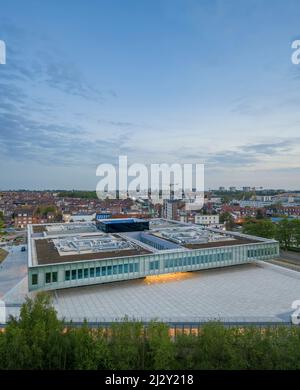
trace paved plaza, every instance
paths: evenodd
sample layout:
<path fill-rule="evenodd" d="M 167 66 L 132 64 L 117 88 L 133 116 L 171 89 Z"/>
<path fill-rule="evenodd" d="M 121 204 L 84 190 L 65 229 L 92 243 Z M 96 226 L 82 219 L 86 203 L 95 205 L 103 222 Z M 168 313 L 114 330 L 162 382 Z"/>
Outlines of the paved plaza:
<path fill-rule="evenodd" d="M 27 274 L 27 251 L 21 253 L 21 247 L 25 245 L 20 245 L 18 246 L 13 246 L 8 248 L 9 253 L 4 261 L 0 265 L 0 299 L 20 282 Z"/>
<path fill-rule="evenodd" d="M 122 319 L 126 316 L 132 319 L 147 321 L 154 319 L 170 322 L 194 322 L 212 320 L 219 320 L 227 322 L 252 322 L 256 323 L 271 322 L 289 322 L 292 311 L 291 305 L 294 300 L 300 299 L 300 273 L 264 262 L 256 264 L 248 264 L 203 271 L 164 275 L 135 280 L 59 290 L 52 293 L 54 304 L 60 318 L 64 318 L 68 321 L 81 322 L 86 318 L 89 322 L 108 322 Z M 7 274 L 14 271 L 16 275 L 7 282 L 1 285 L 2 291 L 9 289 L 0 297 L 6 303 L 6 316 L 13 315 L 18 315 L 21 305 L 28 294 L 34 297 L 34 293 L 28 293 L 27 278 L 24 269 L 25 263 L 16 248 L 9 258 L 12 262 L 10 266 L 6 265 L 5 269 Z"/>
<path fill-rule="evenodd" d="M 260 265 L 251 264 L 190 273 L 176 274 L 170 277 L 150 277 L 138 280 L 118 283 L 61 290 L 56 291 L 55 306 L 59 315 L 67 320 L 81 321 L 85 318 L 90 321 L 112 321 L 126 317 L 140 319 L 147 321 L 153 319 L 175 322 L 185 321 L 190 322 L 211 319 L 218 319 L 228 321 L 251 321 L 255 322 L 274 321 L 289 321 L 292 312 L 291 305 L 293 301 L 300 298 L 300 273 L 264 263 Z"/>

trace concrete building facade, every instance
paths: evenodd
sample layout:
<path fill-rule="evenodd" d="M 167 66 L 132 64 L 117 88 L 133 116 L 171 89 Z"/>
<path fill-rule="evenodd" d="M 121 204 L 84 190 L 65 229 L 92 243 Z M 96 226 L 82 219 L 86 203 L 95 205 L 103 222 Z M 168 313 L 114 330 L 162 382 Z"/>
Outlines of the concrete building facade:
<path fill-rule="evenodd" d="M 196 224 L 207 225 L 218 225 L 219 223 L 219 215 L 208 215 L 196 214 L 195 217 L 195 222 Z"/>
<path fill-rule="evenodd" d="M 271 259 L 279 255 L 279 246 L 278 241 L 243 235 L 231 232 L 221 232 L 217 229 L 205 229 L 195 225 L 179 223 L 172 221 L 158 220 L 153 222 L 149 231 L 112 234 L 100 233 L 93 224 L 56 224 L 50 228 L 45 225 L 29 225 L 28 230 L 28 285 L 29 291 L 38 290 L 49 290 L 104 283 L 141 278 L 146 276 L 223 267 L 263 260 Z"/>

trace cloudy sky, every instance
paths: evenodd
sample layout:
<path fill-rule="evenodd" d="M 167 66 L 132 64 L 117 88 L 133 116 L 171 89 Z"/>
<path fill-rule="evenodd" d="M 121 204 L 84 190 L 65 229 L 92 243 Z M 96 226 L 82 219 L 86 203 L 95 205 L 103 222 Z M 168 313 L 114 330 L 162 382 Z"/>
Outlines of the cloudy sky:
<path fill-rule="evenodd" d="M 233 185 L 239 186 L 246 185 L 293 189 L 300 188 L 300 66 L 291 63 L 291 43 L 300 37 L 300 4 L 298 0 L 206 0 L 100 0 L 96 1 L 72 0 L 25 0 L 0 0 L 0 39 L 5 41 L 7 49 L 7 65 L 0 65 L 0 189 L 36 188 L 94 189 L 97 183 L 96 168 L 99 163 L 116 163 L 119 155 L 127 155 L 129 162 L 162 163 L 205 163 L 205 188 Z"/>

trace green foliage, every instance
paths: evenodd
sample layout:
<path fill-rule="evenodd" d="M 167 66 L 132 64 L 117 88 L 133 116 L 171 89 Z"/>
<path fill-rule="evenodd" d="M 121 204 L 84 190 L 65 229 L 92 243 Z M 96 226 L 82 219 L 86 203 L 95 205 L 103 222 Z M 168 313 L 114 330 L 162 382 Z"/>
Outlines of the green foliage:
<path fill-rule="evenodd" d="M 201 337 L 197 338 L 197 352 L 195 357 L 196 361 L 196 365 L 201 369 L 228 369 L 235 368 L 232 365 L 234 350 L 232 343 L 233 340 L 231 332 L 228 332 L 228 330 L 219 324 L 212 323 L 203 327 L 201 331 L 202 332 Z"/>
<path fill-rule="evenodd" d="M 289 249 L 289 248 L 294 246 L 296 247 L 300 246 L 300 220 L 291 220 L 285 218 L 285 219 L 281 220 L 277 225 L 275 237 L 280 243 L 281 246 L 285 249 Z"/>
<path fill-rule="evenodd" d="M 221 197 L 223 201 L 223 203 L 228 203 L 233 200 L 250 200 L 256 193 L 253 191 L 246 192 L 242 191 L 228 191 L 224 190 L 226 191 L 214 191 L 215 196 Z"/>
<path fill-rule="evenodd" d="M 265 219 L 261 219 L 259 220 L 255 220 L 246 222 L 243 226 L 243 233 L 260 237 L 270 238 L 274 238 L 275 234 L 275 224 L 273 224 L 271 220 Z"/>
<path fill-rule="evenodd" d="M 36 210 L 36 214 L 42 216 L 47 216 L 48 213 L 51 212 L 56 214 L 58 211 L 55 205 L 49 205 L 47 206 L 38 206 Z"/>
<path fill-rule="evenodd" d="M 172 369 L 174 365 L 174 355 L 175 347 L 170 338 L 168 332 L 168 326 L 162 323 L 151 322 L 147 329 L 147 338 L 148 348 L 146 367 L 148 369 L 153 369 L 157 370 L 166 369 Z"/>
<path fill-rule="evenodd" d="M 228 212 L 223 212 L 220 216 L 220 223 L 225 223 L 226 229 L 229 230 L 233 229 L 235 226 L 235 224 L 233 216 Z"/>
<path fill-rule="evenodd" d="M 19 321 L 11 317 L 6 328 L 3 346 L 3 352 L 5 364 L 5 368 L 28 369 L 36 369 L 57 368 L 61 366 L 61 361 L 60 361 L 63 339 L 62 335 L 63 323 L 57 319 L 56 313 L 47 294 L 39 293 L 34 301 L 27 299 L 25 304 L 21 308 Z"/>
<path fill-rule="evenodd" d="M 270 220 L 266 219 L 254 220 L 250 220 L 244 224 L 243 229 L 243 233 L 251 235 L 263 237 L 268 238 L 274 238 L 279 241 L 281 248 L 287 249 L 300 246 L 300 220 L 290 220 L 285 218 L 276 224 Z"/>
<path fill-rule="evenodd" d="M 89 328 L 86 322 L 82 327 L 78 329 L 74 328 L 70 329 L 68 335 L 69 340 L 72 347 L 72 368 L 79 370 L 93 370 L 102 369 L 110 367 L 109 355 L 109 351 L 103 332 L 99 330 L 92 332 Z"/>
<path fill-rule="evenodd" d="M 262 209 L 257 209 L 256 214 L 256 219 L 264 219 L 264 215 Z"/>
<path fill-rule="evenodd" d="M 174 365 L 174 369 L 189 370 L 194 369 L 196 361 L 197 351 L 197 337 L 193 335 L 180 334 L 176 336 L 175 346 Z"/>
<path fill-rule="evenodd" d="M 91 329 L 86 322 L 80 328 L 68 327 L 58 319 L 47 294 L 43 293 L 37 295 L 35 300 L 28 299 L 22 307 L 19 319 L 11 318 L 4 332 L 0 334 L 0 369 L 77 369 L 81 370 L 124 369 L 218 369 L 226 370 L 235 369 L 300 369 L 300 328 L 279 326 L 261 329 L 256 327 L 225 327 L 219 323 L 209 323 L 198 329 L 192 334 L 170 334 L 168 325 L 154 321 L 145 328 L 141 323 L 124 319 L 123 323 L 116 323 L 106 329 Z"/>
<path fill-rule="evenodd" d="M 0 234 L 2 233 L 1 230 L 5 227 L 4 220 L 4 216 L 2 211 L 0 211 Z"/>
<path fill-rule="evenodd" d="M 138 322 L 129 322 L 125 317 L 124 322 L 120 323 L 116 323 L 111 326 L 111 336 L 109 340 L 109 347 L 112 359 L 112 368 L 122 370 L 134 369 L 138 369 L 143 366 L 144 354 L 142 353 L 143 349 L 143 339 L 142 324 Z"/>
<path fill-rule="evenodd" d="M 8 252 L 1 248 L 0 249 L 0 263 L 2 263 L 7 256 L 8 254 Z"/>
<path fill-rule="evenodd" d="M 58 196 L 61 197 L 77 198 L 88 199 L 97 199 L 97 195 L 95 191 L 77 191 L 73 190 L 75 191 L 63 191 L 59 192 Z"/>

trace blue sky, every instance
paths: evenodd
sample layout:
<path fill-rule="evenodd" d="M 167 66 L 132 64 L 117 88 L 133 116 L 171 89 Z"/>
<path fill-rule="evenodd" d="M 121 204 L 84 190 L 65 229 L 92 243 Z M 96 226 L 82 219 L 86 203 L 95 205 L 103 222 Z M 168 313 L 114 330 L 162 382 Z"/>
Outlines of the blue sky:
<path fill-rule="evenodd" d="M 228 0 L 224 1 L 184 0 L 101 0 L 88 2 L 81 0 L 24 1 L 2 0 L 0 4 L 0 38 L 7 43 L 7 64 L 0 66 L 0 189 L 33 188 L 67 188 L 94 189 L 99 179 L 95 175 L 97 165 L 104 162 L 115 163 L 120 154 L 127 155 L 129 162 L 160 163 L 187 162 L 204 163 L 206 188 L 233 185 L 239 186 L 246 185 L 294 189 L 299 188 L 300 168 L 300 66 L 291 63 L 291 41 L 300 38 L 300 3 L 296 0 Z"/>

